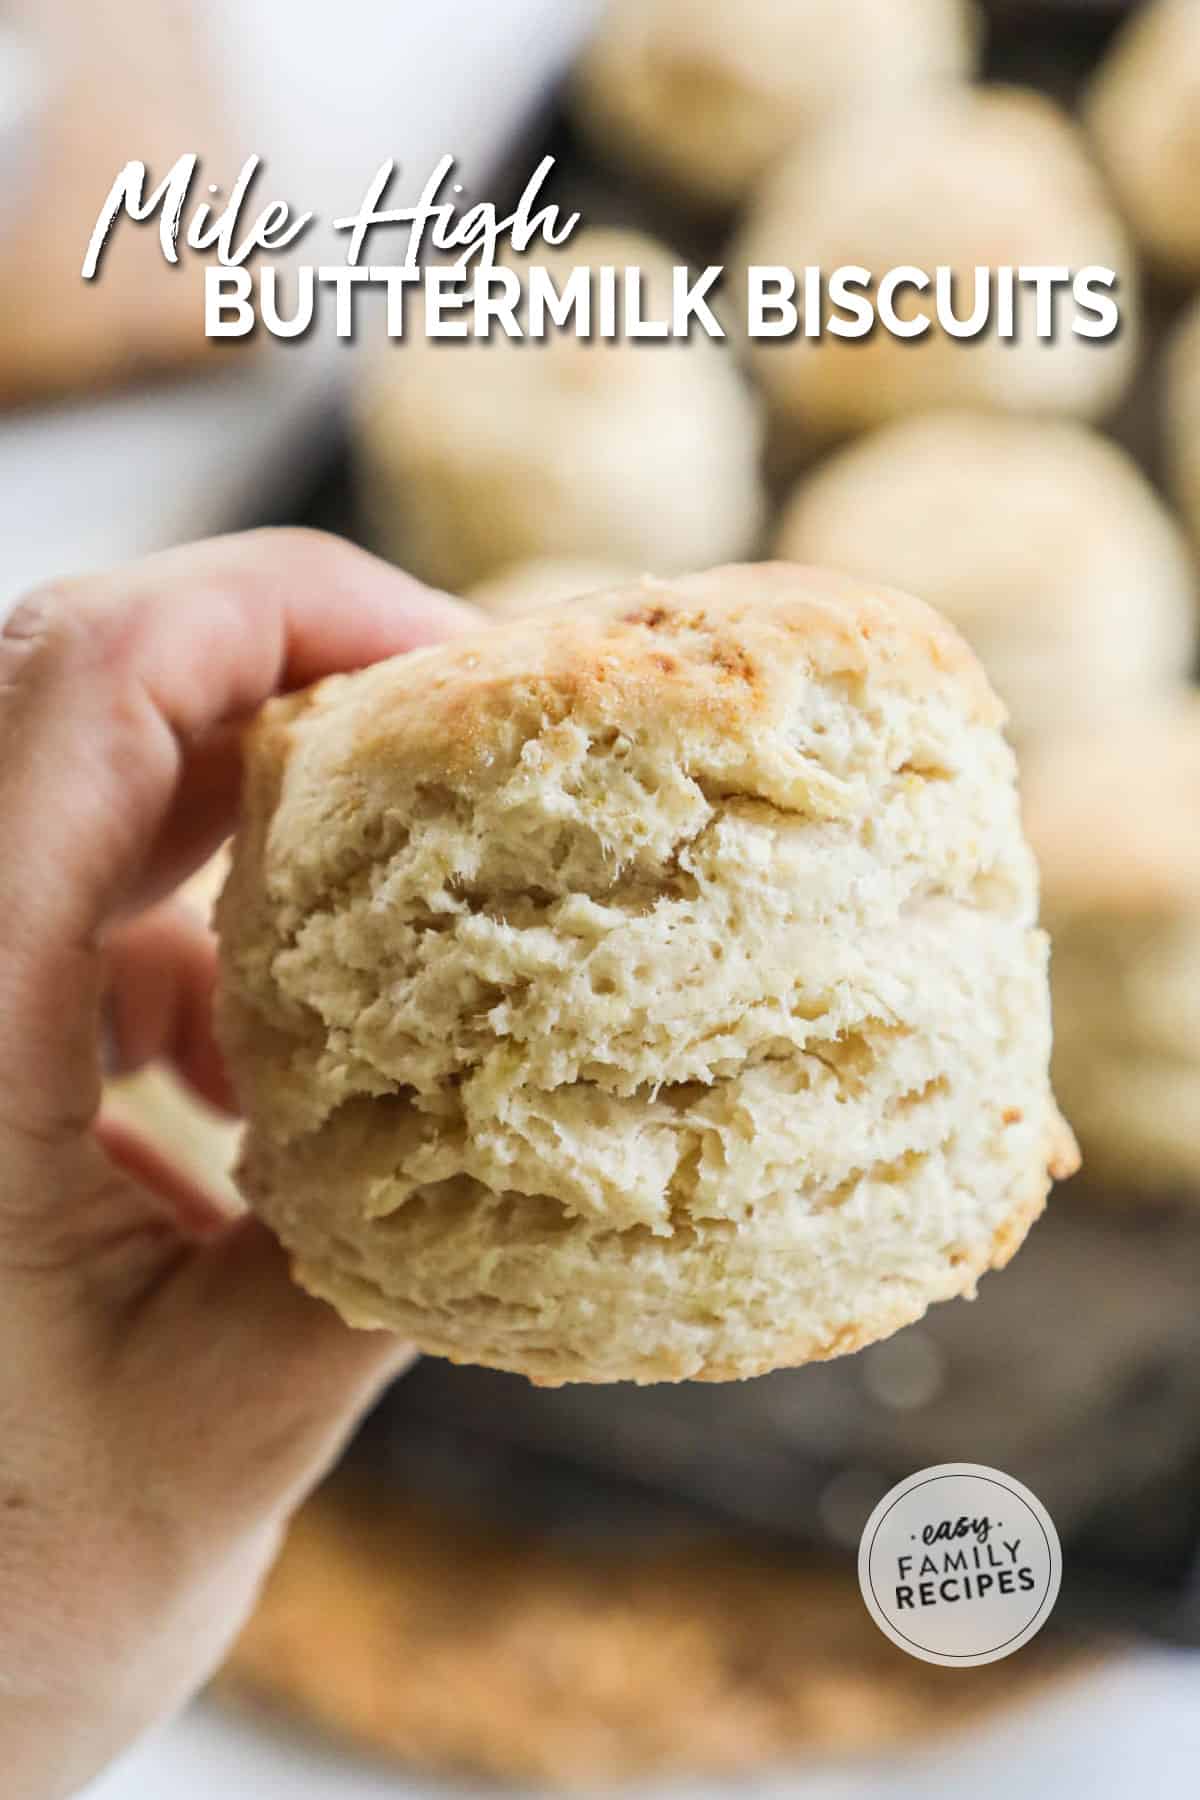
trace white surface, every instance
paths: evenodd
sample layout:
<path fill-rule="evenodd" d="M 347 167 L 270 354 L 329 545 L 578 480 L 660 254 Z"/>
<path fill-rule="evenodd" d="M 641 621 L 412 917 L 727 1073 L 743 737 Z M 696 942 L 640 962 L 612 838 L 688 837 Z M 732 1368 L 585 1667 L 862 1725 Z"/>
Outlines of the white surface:
<path fill-rule="evenodd" d="M 403 171 L 395 192 L 415 196 L 440 155 L 456 154 L 467 183 L 483 198 L 496 160 L 534 117 L 594 12 L 595 0 L 401 0 L 207 0 L 204 10 L 242 127 L 240 148 L 265 158 L 271 192 L 328 220 L 355 211 L 379 162 L 395 155 Z M 187 380 L 114 398 L 10 418 L 0 428 L 0 618 L 24 589 L 48 577 L 106 565 L 240 522 L 321 449 L 331 389 L 343 386 L 361 349 L 317 330 L 306 340 L 273 349 L 254 370 L 225 379 Z M 317 227 L 299 245 L 304 262 L 321 260 L 321 233 Z"/>
<path fill-rule="evenodd" d="M 69 405 L 17 415 L 0 426 L 0 619 L 20 593 L 49 577 L 108 566 L 169 545 L 218 531 L 249 516 L 273 482 L 302 474 L 305 457 L 319 452 L 331 400 L 329 368 L 315 360 L 291 369 L 264 366 L 223 378 L 181 381 L 87 405 Z"/>
<path fill-rule="evenodd" d="M 697 1783 L 641 1790 L 639 1800 L 756 1800 L 1073 1800 L 1195 1800 L 1200 1792 L 1200 1655 L 1145 1651 L 1109 1665 L 1086 1680 L 1056 1688 L 1038 1705 L 1000 1716 L 983 1729 L 959 1735 L 940 1748 L 912 1751 L 888 1760 L 807 1766 L 802 1772 L 785 1770 L 744 1782 Z M 338 1800 L 474 1800 L 497 1790 L 435 1782 L 355 1760 L 305 1739 L 291 1739 L 222 1713 L 209 1702 L 191 1712 L 88 1791 L 86 1800 Z"/>

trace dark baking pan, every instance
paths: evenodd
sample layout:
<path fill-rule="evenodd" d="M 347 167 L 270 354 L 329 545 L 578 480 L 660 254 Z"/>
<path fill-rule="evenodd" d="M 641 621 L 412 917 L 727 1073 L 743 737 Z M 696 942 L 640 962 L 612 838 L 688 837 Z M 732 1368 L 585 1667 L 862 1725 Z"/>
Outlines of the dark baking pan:
<path fill-rule="evenodd" d="M 813 1552 L 851 1554 L 873 1505 L 902 1476 L 941 1462 L 971 1461 L 998 1467 L 1025 1482 L 1046 1503 L 1064 1541 L 1063 1616 L 1200 1643 L 1200 1212 L 1126 1210 L 1083 1198 L 1055 1204 L 1007 1271 L 984 1278 L 977 1300 L 935 1306 L 918 1325 L 856 1355 L 739 1384 L 535 1388 L 519 1378 L 427 1360 L 388 1394 L 359 1436 L 352 1458 L 374 1481 L 558 1539 L 610 1542 L 615 1532 L 633 1550 L 667 1531 L 720 1530 Z"/>

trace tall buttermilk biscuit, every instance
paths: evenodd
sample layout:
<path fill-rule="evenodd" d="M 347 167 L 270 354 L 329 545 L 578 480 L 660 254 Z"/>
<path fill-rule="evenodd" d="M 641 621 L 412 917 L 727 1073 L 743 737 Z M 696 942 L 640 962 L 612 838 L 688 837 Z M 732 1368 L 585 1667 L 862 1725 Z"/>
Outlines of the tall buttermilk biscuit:
<path fill-rule="evenodd" d="M 827 573 L 774 564 L 638 584 L 325 683 L 268 707 L 250 738 L 244 817 L 218 917 L 223 941 L 222 1035 L 250 1124 L 240 1171 L 245 1194 L 290 1250 L 297 1278 L 357 1324 L 393 1326 L 427 1351 L 515 1370 L 544 1382 L 740 1377 L 853 1349 L 906 1323 L 1009 1258 L 1075 1151 L 1049 1090 L 1047 959 L 999 704 L 963 642 L 920 602 Z"/>

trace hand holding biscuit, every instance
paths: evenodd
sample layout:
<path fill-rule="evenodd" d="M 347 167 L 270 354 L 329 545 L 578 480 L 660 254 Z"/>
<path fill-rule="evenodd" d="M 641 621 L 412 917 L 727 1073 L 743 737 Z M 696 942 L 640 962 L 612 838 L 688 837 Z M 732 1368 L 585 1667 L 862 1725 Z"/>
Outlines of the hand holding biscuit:
<path fill-rule="evenodd" d="M 276 1244 L 256 1222 L 229 1220 L 169 1167 L 97 1131 L 104 1035 L 124 1066 L 163 1055 L 210 1100 L 225 1101 L 224 1076 L 207 1027 L 213 953 L 207 936 L 164 896 L 229 831 L 240 773 L 232 726 L 271 693 L 453 633 L 463 612 L 370 557 L 313 534 L 271 532 L 224 540 L 150 559 L 129 572 L 63 585 L 20 604 L 0 631 L 0 914 L 0 1421 L 0 1719 L 5 1792 L 29 1800 L 70 1794 L 146 1723 L 186 1698 L 211 1671 L 248 1607 L 288 1513 L 332 1458 L 353 1421 L 407 1354 L 390 1335 L 354 1333 L 291 1284 Z"/>
<path fill-rule="evenodd" d="M 541 1382 L 737 1378 L 850 1350 L 898 1328 L 1008 1259 L 1076 1153 L 1050 1093 L 1046 951 L 999 705 L 971 651 L 931 610 L 899 593 L 783 562 L 631 584 L 437 648 L 474 616 L 358 552 L 312 534 L 267 534 L 214 542 L 28 600 L 0 635 L 0 815 L 7 847 L 0 878 L 0 1420 L 0 1731 L 22 1800 L 66 1796 L 139 1728 L 200 1685 L 245 1613 L 285 1521 L 413 1341 L 422 1350 L 520 1371 Z M 125 1068 L 161 1057 L 211 1103 L 228 1104 L 224 1065 L 208 1025 L 217 977 L 211 941 L 168 894 L 229 832 L 243 788 L 232 872 L 221 901 L 223 1043 L 248 1122 L 239 1179 L 262 1223 L 232 1217 L 99 1114 L 103 1056 Z M 238 725 L 278 694 L 247 736 L 244 779 Z"/>

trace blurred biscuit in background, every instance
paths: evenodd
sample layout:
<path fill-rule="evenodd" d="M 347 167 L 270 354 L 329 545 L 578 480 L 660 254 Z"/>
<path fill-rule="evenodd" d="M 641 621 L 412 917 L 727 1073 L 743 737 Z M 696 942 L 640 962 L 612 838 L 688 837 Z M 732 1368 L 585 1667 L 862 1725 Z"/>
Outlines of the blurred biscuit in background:
<path fill-rule="evenodd" d="M 1200 546 L 1200 303 L 1196 303 L 1185 313 L 1169 343 L 1165 366 L 1165 410 L 1168 468 L 1172 489 L 1188 523 L 1196 543 Z"/>
<path fill-rule="evenodd" d="M 876 279 L 895 266 L 956 270 L 958 316 L 970 315 L 976 267 L 1101 265 L 1118 271 L 1122 324 L 1107 340 L 1088 340 L 1071 334 L 1069 290 L 1054 341 L 1036 337 L 1033 291 L 1018 289 L 1016 338 L 1004 340 L 992 328 L 968 341 L 947 334 L 934 325 L 920 338 L 898 338 L 877 325 L 868 337 L 760 338 L 751 344 L 752 364 L 785 437 L 809 446 L 916 411 L 958 404 L 1000 411 L 1099 416 L 1120 398 L 1133 369 L 1136 346 L 1134 256 L 1077 127 L 1053 102 L 1028 89 L 993 87 L 945 91 L 913 105 L 856 112 L 779 166 L 767 180 L 730 254 L 735 266 L 866 267 Z M 933 294 L 901 289 L 895 309 L 905 320 L 933 310 Z"/>
<path fill-rule="evenodd" d="M 745 0 L 737 6 L 713 5 L 710 0 L 619 0 L 609 7 L 575 78 L 574 113 L 596 155 L 697 205 L 727 210 L 740 201 L 770 163 L 833 112 L 858 117 L 892 93 L 967 74 L 974 61 L 978 20 L 969 0 Z"/>
<path fill-rule="evenodd" d="M 944 411 L 893 423 L 841 450 L 800 483 L 782 518 L 776 550 L 791 560 L 823 563 L 920 593 L 947 615 L 971 642 L 1010 710 L 1011 731 L 1019 740 L 1097 722 L 1185 679 L 1196 647 L 1197 601 L 1193 564 L 1183 535 L 1135 464 L 1113 443 L 1080 423 Z"/>
<path fill-rule="evenodd" d="M 1026 767 L 1025 819 L 1042 867 L 1044 918 L 1051 932 L 1055 1038 L 1053 1066 L 1056 1087 L 1080 1137 L 1087 1181 L 1145 1196 L 1193 1194 L 1200 1179 L 1200 694 L 1182 691 L 1178 700 L 1125 725 L 1119 733 L 1094 733 L 1050 745 Z"/>
<path fill-rule="evenodd" d="M 753 548 L 762 518 L 759 408 L 726 343 L 696 332 L 688 342 L 587 338 L 551 329 L 543 339 L 434 341 L 416 329 L 370 366 L 359 414 L 358 461 L 366 522 L 373 544 L 422 578 L 458 593 L 515 560 L 569 557 L 674 572 L 740 557 Z M 584 229 L 560 252 L 539 248 L 534 259 L 561 283 L 576 266 L 640 267 L 651 306 L 669 305 L 674 257 L 664 246 L 632 232 Z"/>
<path fill-rule="evenodd" d="M 1200 7 L 1195 0 L 1156 0 L 1135 9 L 1094 76 L 1084 102 L 1084 115 L 1119 202 L 1134 233 L 1154 263 L 1165 272 L 1187 278 L 1200 274 Z"/>
<path fill-rule="evenodd" d="M 469 588 L 464 596 L 496 620 L 516 617 L 584 595 L 616 587 L 634 579 L 639 571 L 598 560 L 546 557 L 510 564 Z"/>

